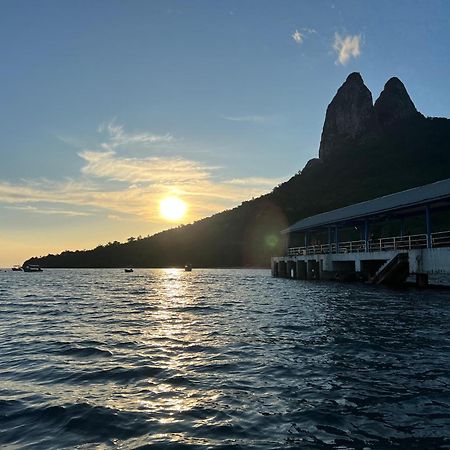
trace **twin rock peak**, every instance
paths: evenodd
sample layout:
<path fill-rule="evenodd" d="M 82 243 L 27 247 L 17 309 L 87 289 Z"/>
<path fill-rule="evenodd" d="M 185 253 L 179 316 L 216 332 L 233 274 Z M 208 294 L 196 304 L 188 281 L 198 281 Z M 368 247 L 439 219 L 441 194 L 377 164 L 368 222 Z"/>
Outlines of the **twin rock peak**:
<path fill-rule="evenodd" d="M 354 145 L 365 139 L 376 135 L 397 123 L 416 116 L 420 116 L 405 87 L 401 81 L 395 77 L 388 80 L 375 104 L 373 104 L 372 95 L 359 73 L 354 72 L 349 75 L 334 97 L 327 109 L 319 150 L 319 158 L 323 160 L 334 154 L 342 148 Z"/>

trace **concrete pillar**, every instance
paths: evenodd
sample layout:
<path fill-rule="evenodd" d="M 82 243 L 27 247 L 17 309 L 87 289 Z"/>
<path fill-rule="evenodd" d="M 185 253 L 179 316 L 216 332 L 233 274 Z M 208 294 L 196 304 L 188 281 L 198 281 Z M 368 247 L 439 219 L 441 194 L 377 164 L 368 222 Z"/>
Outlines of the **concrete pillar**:
<path fill-rule="evenodd" d="M 296 266 L 295 261 L 291 261 L 293 260 L 287 262 L 287 278 L 296 278 Z"/>
<path fill-rule="evenodd" d="M 304 280 L 308 279 L 307 278 L 307 263 L 304 261 L 297 261 L 296 266 L 297 264 L 296 270 L 297 268 L 297 279 Z"/>
<path fill-rule="evenodd" d="M 307 278 L 308 280 L 312 280 L 319 279 L 319 268 L 317 262 L 314 260 L 308 260 L 307 263 Z"/>
<path fill-rule="evenodd" d="M 281 277 L 285 278 L 287 275 L 287 265 L 285 261 L 279 261 L 279 277 Z"/>
<path fill-rule="evenodd" d="M 272 277 L 277 277 L 279 276 L 278 271 L 278 262 L 272 259 L 271 264 L 271 273 Z"/>
<path fill-rule="evenodd" d="M 428 286 L 428 274 L 426 273 L 416 273 L 416 283 L 417 287 L 423 288 Z"/>

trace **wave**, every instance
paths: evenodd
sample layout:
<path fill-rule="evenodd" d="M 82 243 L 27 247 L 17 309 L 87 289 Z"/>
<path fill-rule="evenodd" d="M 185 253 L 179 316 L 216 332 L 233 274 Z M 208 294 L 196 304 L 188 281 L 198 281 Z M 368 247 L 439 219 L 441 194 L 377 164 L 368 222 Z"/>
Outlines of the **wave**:
<path fill-rule="evenodd" d="M 78 357 L 80 358 L 99 357 L 112 357 L 112 352 L 108 350 L 103 350 L 99 348 L 95 347 L 73 347 L 71 348 L 64 349 L 59 352 L 62 355 Z"/>
<path fill-rule="evenodd" d="M 52 446 L 49 441 L 61 442 L 61 434 L 66 433 L 67 444 L 70 445 L 70 434 L 78 444 L 92 442 L 100 440 L 119 439 L 124 440 L 150 433 L 151 425 L 145 414 L 100 406 L 96 406 L 86 403 L 76 403 L 63 405 L 53 405 L 44 407 L 34 406 L 12 410 L 7 408 L 2 408 L 2 425 L 8 425 L 9 429 L 0 435 L 0 444 L 9 445 L 24 442 L 30 442 L 30 438 L 34 436 L 36 441 L 41 441 L 40 447 Z"/>

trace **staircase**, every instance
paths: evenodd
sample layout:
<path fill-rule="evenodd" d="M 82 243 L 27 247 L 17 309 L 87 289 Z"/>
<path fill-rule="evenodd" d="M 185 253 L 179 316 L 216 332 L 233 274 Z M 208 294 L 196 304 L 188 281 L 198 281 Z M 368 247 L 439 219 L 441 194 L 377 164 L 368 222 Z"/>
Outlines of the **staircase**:
<path fill-rule="evenodd" d="M 398 253 L 398 254 L 381 266 L 375 274 L 370 280 L 371 283 L 376 284 L 399 284 L 405 282 L 409 274 L 409 266 L 408 253 Z"/>

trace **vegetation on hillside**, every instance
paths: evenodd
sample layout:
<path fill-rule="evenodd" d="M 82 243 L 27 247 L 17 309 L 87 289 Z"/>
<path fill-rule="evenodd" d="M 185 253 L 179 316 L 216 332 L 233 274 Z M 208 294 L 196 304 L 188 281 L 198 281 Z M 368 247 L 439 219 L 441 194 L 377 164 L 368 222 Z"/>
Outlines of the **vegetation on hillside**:
<path fill-rule="evenodd" d="M 325 160 L 313 160 L 299 173 L 267 194 L 229 210 L 184 226 L 162 232 L 149 237 L 121 243 L 116 242 L 87 251 L 66 251 L 61 254 L 29 259 L 25 264 L 39 264 L 43 267 L 174 267 L 190 263 L 197 267 L 218 267 L 269 266 L 271 256 L 282 253 L 286 244 L 280 231 L 295 221 L 311 215 L 450 177 L 450 119 L 426 118 L 418 116 L 397 124 L 376 137 L 354 146 L 340 150 L 338 154 L 331 155 Z"/>

